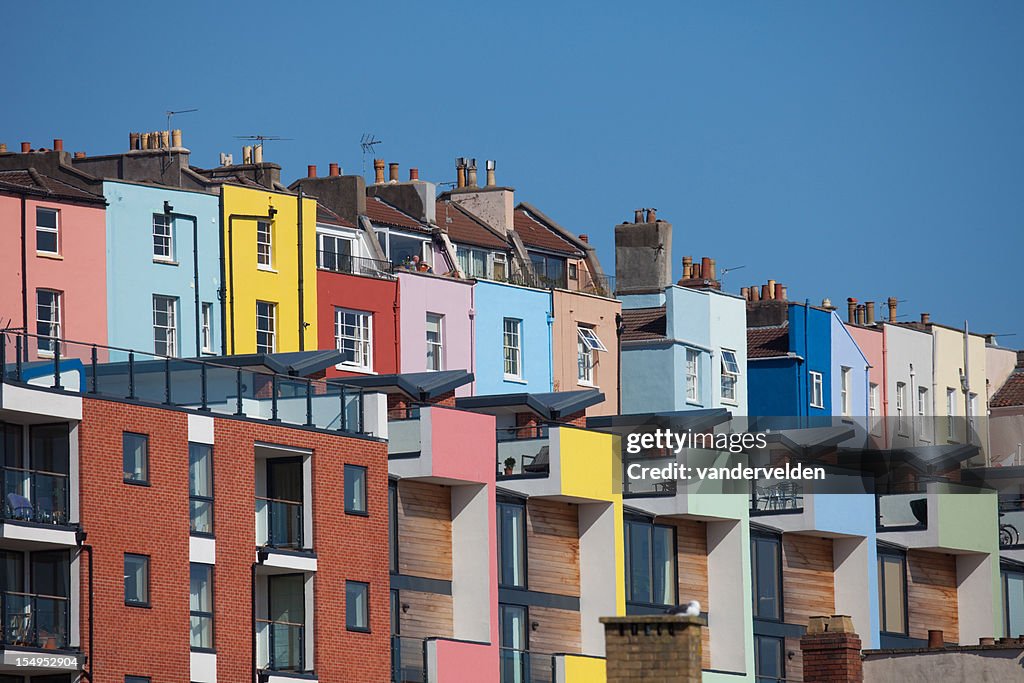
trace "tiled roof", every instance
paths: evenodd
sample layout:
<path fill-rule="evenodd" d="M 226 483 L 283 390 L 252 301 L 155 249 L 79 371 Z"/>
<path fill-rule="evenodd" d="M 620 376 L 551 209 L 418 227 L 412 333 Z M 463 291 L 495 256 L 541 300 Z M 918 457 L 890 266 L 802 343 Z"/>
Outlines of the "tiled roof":
<path fill-rule="evenodd" d="M 764 358 L 784 356 L 789 352 L 788 343 L 788 324 L 779 326 L 748 328 L 747 332 L 748 350 L 748 358 Z"/>
<path fill-rule="evenodd" d="M 366 215 L 373 223 L 402 228 L 423 232 L 428 231 L 427 227 L 419 221 L 386 202 L 378 197 L 367 197 L 366 204 Z"/>
<path fill-rule="evenodd" d="M 0 171 L 0 188 L 4 188 L 18 192 L 28 192 L 34 194 L 59 198 L 103 202 L 104 198 L 100 195 L 83 190 L 55 178 L 38 173 L 35 169 Z"/>
<path fill-rule="evenodd" d="M 435 220 L 442 228 L 446 227 L 450 238 L 453 242 L 504 250 L 509 249 L 509 244 L 490 228 L 484 225 L 482 221 L 455 203 L 448 200 L 438 200 L 436 204 Z"/>
<path fill-rule="evenodd" d="M 1024 405 L 1024 369 L 1018 368 L 1010 375 L 1003 385 L 994 395 L 991 400 L 989 405 L 994 408 L 999 407 L 1019 406 Z"/>
<path fill-rule="evenodd" d="M 622 310 L 622 318 L 623 326 L 622 341 L 635 341 L 665 339 L 666 333 L 666 319 L 665 306 L 658 307 L 627 309 Z"/>
<path fill-rule="evenodd" d="M 527 247 L 533 247 L 570 254 L 580 254 L 579 249 L 574 245 L 557 234 L 522 207 L 517 207 L 514 212 L 514 228 Z"/>
<path fill-rule="evenodd" d="M 324 205 L 317 202 L 317 222 L 331 225 L 335 225 L 352 228 L 356 228 L 357 226 L 343 218 Z"/>

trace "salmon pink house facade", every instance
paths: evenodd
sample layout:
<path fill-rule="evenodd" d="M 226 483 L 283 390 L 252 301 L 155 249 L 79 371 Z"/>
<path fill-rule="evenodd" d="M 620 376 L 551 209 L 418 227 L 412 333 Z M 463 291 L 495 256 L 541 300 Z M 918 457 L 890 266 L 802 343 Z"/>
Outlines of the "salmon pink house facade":
<path fill-rule="evenodd" d="M 0 327 L 25 329 L 30 334 L 26 359 L 51 358 L 57 350 L 56 338 L 103 344 L 107 343 L 105 201 L 102 196 L 73 186 L 30 167 L 24 170 L 0 170 L 0 294 Z M 61 355 L 85 357 L 90 352 L 86 346 L 65 345 L 59 349 Z M 39 153 L 47 156 L 59 153 Z"/>

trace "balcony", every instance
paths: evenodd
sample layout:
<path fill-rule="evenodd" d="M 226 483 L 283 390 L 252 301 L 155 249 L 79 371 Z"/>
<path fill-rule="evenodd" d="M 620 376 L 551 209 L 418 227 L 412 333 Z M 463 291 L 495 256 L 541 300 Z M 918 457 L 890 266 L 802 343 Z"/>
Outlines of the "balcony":
<path fill-rule="evenodd" d="M 256 629 L 257 653 L 257 668 L 266 671 L 297 672 L 305 672 L 305 624 L 278 620 L 258 619 Z"/>
<path fill-rule="evenodd" d="M 876 494 L 876 521 L 878 538 L 910 548 L 945 552 L 955 554 L 974 553 L 997 555 L 1002 540 L 1011 540 L 1021 518 L 1015 510 L 1001 511 L 995 491 L 950 482 L 933 480 L 909 485 L 901 489 Z"/>
<path fill-rule="evenodd" d="M 500 649 L 500 683 L 552 683 L 554 679 L 552 655 L 532 651 L 504 647 Z"/>
<path fill-rule="evenodd" d="M 893 531 L 924 530 L 928 528 L 928 509 L 927 488 L 923 486 L 911 486 L 909 491 L 881 494 L 877 495 L 877 517 L 878 531 Z"/>
<path fill-rule="evenodd" d="M 393 279 L 395 265 L 389 261 L 349 255 L 326 251 L 318 251 L 318 269 L 331 272 L 370 277 L 381 279 Z"/>
<path fill-rule="evenodd" d="M 998 510 L 999 518 L 999 538 L 1000 548 L 1013 550 L 1024 549 L 1024 502 L 1024 498 L 1000 498 Z"/>
<path fill-rule="evenodd" d="M 68 475 L 64 474 L 13 467 L 3 467 L 3 498 L 2 519 L 39 524 L 64 526 L 69 523 L 69 498 Z"/>
<path fill-rule="evenodd" d="M 68 648 L 69 616 L 69 600 L 63 597 L 14 592 L 0 593 L 0 611 L 3 615 L 3 622 L 0 626 L 0 640 L 4 645 L 49 650 Z"/>
<path fill-rule="evenodd" d="M 802 483 L 782 480 L 778 481 L 766 481 L 752 484 L 750 516 L 791 513 L 801 513 L 804 509 L 804 489 Z"/>
<path fill-rule="evenodd" d="M 425 639 L 392 635 L 391 640 L 391 683 L 426 683 L 427 679 L 426 670 L 427 665 L 426 658 Z"/>
<path fill-rule="evenodd" d="M 550 467 L 550 442 L 548 425 L 532 425 L 523 427 L 504 428 L 496 430 L 496 456 L 499 480 L 515 477 L 525 478 L 548 476 Z"/>
<path fill-rule="evenodd" d="M 278 549 L 295 550 L 303 550 L 303 529 L 304 523 L 303 506 L 302 502 L 267 498 L 257 496 L 255 501 L 256 513 L 256 546 Z"/>

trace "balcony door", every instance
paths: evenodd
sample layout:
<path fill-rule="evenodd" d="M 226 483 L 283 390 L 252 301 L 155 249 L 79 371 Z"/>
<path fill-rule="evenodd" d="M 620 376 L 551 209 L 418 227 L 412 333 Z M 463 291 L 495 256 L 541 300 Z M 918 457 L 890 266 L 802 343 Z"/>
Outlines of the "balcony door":
<path fill-rule="evenodd" d="M 276 547 L 302 548 L 303 512 L 302 508 L 303 496 L 302 458 L 272 458 L 267 460 L 267 489 L 269 517 L 268 522 L 269 544 Z"/>
<path fill-rule="evenodd" d="M 305 606 L 305 577 L 301 574 L 268 575 L 268 609 L 269 623 L 270 668 L 276 670 L 303 671 Z"/>
<path fill-rule="evenodd" d="M 501 654 L 501 683 L 528 683 L 530 670 L 528 648 L 528 612 L 526 607 L 514 605 L 499 605 L 499 639 Z"/>

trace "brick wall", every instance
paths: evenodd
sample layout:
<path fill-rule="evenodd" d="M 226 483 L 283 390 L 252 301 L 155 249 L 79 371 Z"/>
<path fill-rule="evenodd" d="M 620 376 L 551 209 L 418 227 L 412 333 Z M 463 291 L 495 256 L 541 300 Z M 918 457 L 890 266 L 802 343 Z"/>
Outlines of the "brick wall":
<path fill-rule="evenodd" d="M 187 420 L 185 413 L 84 398 L 80 430 L 80 471 L 81 521 L 88 535 L 86 542 L 94 548 L 94 616 L 96 629 L 93 658 L 94 676 L 96 681 L 123 681 L 126 675 L 151 676 L 154 683 L 189 683 L 189 530 Z M 126 551 L 150 556 L 150 608 L 125 606 L 123 556 Z M 149 435 L 149 487 L 123 483 L 122 435 L 125 430 Z M 88 643 L 88 565 L 82 561 L 82 644 Z M 248 518 L 252 526 L 251 503 Z"/>
<path fill-rule="evenodd" d="M 858 635 L 853 632 L 852 621 L 849 616 L 835 615 L 831 617 L 818 616 L 810 618 L 807 633 L 800 639 L 800 646 L 803 656 L 803 667 L 802 680 L 806 683 L 864 683 L 861 653 L 861 641 Z"/>
<path fill-rule="evenodd" d="M 699 618 L 672 615 L 602 617 L 600 621 L 605 625 L 607 683 L 698 683 L 702 680 L 701 663 L 702 658 L 701 635 L 703 620 Z"/>

